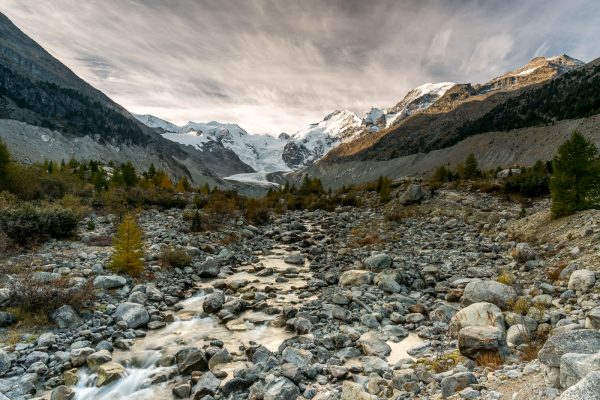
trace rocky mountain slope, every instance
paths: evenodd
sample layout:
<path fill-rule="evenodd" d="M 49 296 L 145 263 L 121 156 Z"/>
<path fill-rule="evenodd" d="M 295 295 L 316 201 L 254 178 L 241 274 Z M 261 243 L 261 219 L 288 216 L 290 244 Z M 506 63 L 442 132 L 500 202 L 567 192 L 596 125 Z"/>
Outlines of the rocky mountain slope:
<path fill-rule="evenodd" d="M 181 146 L 163 138 L 153 130 L 140 123 L 123 108 L 81 79 L 16 27 L 8 18 L 0 13 L 0 126 L 0 136 L 9 143 L 11 152 L 24 161 L 56 160 L 87 157 L 97 154 L 106 162 L 110 160 L 121 162 L 129 161 L 128 154 L 139 154 L 135 159 L 139 168 L 146 168 L 152 163 L 167 170 L 176 177 L 187 175 L 197 183 L 208 182 L 215 184 L 221 182 L 218 176 L 251 171 L 249 167 L 240 161 L 234 153 L 226 149 L 217 149 L 209 154 Z M 30 140 L 14 141 L 17 135 L 24 135 Z M 75 147 L 68 145 L 71 140 L 77 143 Z M 16 124 L 11 121 L 19 121 L 28 125 Z"/>
<path fill-rule="evenodd" d="M 339 146 L 328 154 L 326 158 L 331 161 L 368 160 L 386 160 L 402 156 L 444 148 L 457 142 L 461 137 L 460 129 L 469 121 L 475 120 L 490 112 L 494 107 L 537 87 L 546 84 L 562 74 L 582 68 L 582 62 L 562 54 L 562 56 L 546 58 L 540 57 L 534 59 L 521 68 L 503 75 L 484 84 L 458 84 L 446 88 L 443 92 L 432 104 L 402 120 L 396 125 L 370 135 L 363 135 L 352 141 Z"/>

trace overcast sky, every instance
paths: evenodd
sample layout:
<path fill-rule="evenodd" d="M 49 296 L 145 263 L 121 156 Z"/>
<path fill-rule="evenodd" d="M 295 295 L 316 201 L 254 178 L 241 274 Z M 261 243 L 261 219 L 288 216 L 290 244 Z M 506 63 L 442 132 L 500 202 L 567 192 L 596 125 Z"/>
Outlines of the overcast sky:
<path fill-rule="evenodd" d="M 534 56 L 567 54 L 588 62 L 600 55 L 600 9 L 597 0 L 540 1 L 534 0 L 461 1 L 455 0 L 424 1 L 374 0 L 6 0 L 0 0 L 0 9 L 20 28 L 83 78 L 132 112 L 152 114 L 179 124 L 189 120 L 235 122 L 252 133 L 291 133 L 337 109 L 349 109 L 361 115 L 374 106 L 387 107 L 396 103 L 412 88 L 427 82 L 482 82 L 522 65 Z"/>

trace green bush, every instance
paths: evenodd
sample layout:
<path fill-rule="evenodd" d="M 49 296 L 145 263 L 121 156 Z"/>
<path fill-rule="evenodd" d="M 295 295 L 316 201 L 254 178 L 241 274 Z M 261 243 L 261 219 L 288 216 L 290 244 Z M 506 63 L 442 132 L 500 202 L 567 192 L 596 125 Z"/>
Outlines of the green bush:
<path fill-rule="evenodd" d="M 60 239 L 72 237 L 75 232 L 78 220 L 76 215 L 72 210 L 54 207 L 35 207 L 30 205 L 26 205 L 19 208 L 11 208 L 0 210 L 0 231 L 4 232 L 11 240 L 20 245 L 25 245 L 42 241 L 52 238 Z"/>
<path fill-rule="evenodd" d="M 505 190 L 510 193 L 518 193 L 526 197 L 534 197 L 543 196 L 549 194 L 549 176 L 544 173 L 539 173 L 531 171 L 528 171 L 521 174 L 516 174 L 508 177 L 504 180 Z"/>

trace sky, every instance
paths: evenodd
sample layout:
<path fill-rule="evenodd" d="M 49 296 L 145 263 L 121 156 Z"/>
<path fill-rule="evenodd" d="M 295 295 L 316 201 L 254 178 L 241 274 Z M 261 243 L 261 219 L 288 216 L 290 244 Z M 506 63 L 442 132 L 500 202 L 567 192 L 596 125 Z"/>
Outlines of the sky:
<path fill-rule="evenodd" d="M 235 122 L 251 133 L 292 133 L 338 109 L 347 109 L 362 115 L 374 107 L 389 107 L 400 101 L 409 90 L 426 82 L 483 82 L 522 65 L 535 56 L 551 56 L 565 53 L 583 61 L 590 61 L 600 56 L 600 8 L 595 0 L 438 0 L 143 0 L 0 0 L 0 10 L 27 34 L 81 77 L 132 112 L 151 114 L 178 124 L 191 120 Z"/>

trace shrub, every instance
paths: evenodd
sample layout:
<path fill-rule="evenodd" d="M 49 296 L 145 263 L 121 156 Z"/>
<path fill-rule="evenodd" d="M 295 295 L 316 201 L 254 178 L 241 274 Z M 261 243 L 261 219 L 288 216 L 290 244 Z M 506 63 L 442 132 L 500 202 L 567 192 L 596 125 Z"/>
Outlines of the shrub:
<path fill-rule="evenodd" d="M 487 350 L 489 351 L 482 351 L 475 359 L 475 361 L 479 366 L 493 369 L 497 369 L 499 367 L 503 364 L 503 360 L 500 354 L 496 351 Z"/>
<path fill-rule="evenodd" d="M 137 223 L 135 217 L 131 214 L 127 214 L 118 229 L 117 234 L 113 242 L 114 251 L 110 268 L 116 271 L 126 273 L 132 276 L 139 276 L 143 270 L 143 263 L 142 259 L 143 255 L 141 237 L 142 233 Z"/>
<path fill-rule="evenodd" d="M 192 263 L 192 257 L 184 249 L 168 246 L 162 247 L 161 253 L 159 257 L 160 263 L 163 268 L 167 267 L 180 268 L 184 268 L 188 266 Z"/>
<path fill-rule="evenodd" d="M 550 184 L 552 199 L 552 212 L 555 217 L 571 214 L 580 210 L 600 207 L 600 167 L 597 158 L 598 151 L 594 144 L 589 141 L 582 135 L 577 132 L 573 132 L 572 136 L 560 147 L 553 161 L 553 174 Z"/>
<path fill-rule="evenodd" d="M 198 209 L 197 208 L 191 216 L 190 221 L 191 219 L 190 230 L 192 232 L 199 232 L 203 230 L 202 219 L 200 213 Z"/>
<path fill-rule="evenodd" d="M 246 200 L 244 212 L 244 215 L 247 221 L 253 224 L 258 225 L 263 225 L 269 222 L 271 215 L 269 208 L 262 201 L 255 199 L 250 198 Z"/>
<path fill-rule="evenodd" d="M 222 224 L 235 217 L 237 213 L 237 207 L 236 202 L 233 198 L 222 192 L 212 194 L 204 208 L 204 210 L 210 218 L 210 222 L 217 224 Z"/>
<path fill-rule="evenodd" d="M 546 274 L 549 279 L 554 282 L 559 280 L 560 275 L 563 270 L 568 264 L 567 262 L 563 261 L 552 265 L 546 270 Z"/>
<path fill-rule="evenodd" d="M 498 274 L 497 281 L 500 283 L 511 286 L 513 285 L 515 281 L 515 277 L 512 273 L 507 270 L 501 270 L 499 276 Z"/>
<path fill-rule="evenodd" d="M 74 235 L 77 225 L 77 217 L 73 211 L 68 209 L 53 207 L 34 207 L 30 205 L 26 205 L 19 208 L 4 209 L 0 211 L 0 231 L 4 232 L 11 240 L 20 245 L 25 245 L 42 241 L 52 238 L 60 239 L 72 237 Z"/>
<path fill-rule="evenodd" d="M 11 293 L 11 300 L 18 312 L 17 317 L 25 318 L 29 314 L 42 314 L 46 315 L 62 305 L 68 304 L 76 308 L 80 308 L 84 303 L 93 299 L 93 291 L 90 283 L 74 282 L 70 278 L 62 277 L 49 283 L 43 283 L 38 280 L 31 271 L 22 271 L 16 274 L 11 275 L 7 285 Z"/>
<path fill-rule="evenodd" d="M 512 311 L 518 314 L 522 315 L 526 315 L 528 312 L 531 306 L 531 301 L 526 297 L 520 296 L 513 302 L 512 307 Z"/>

